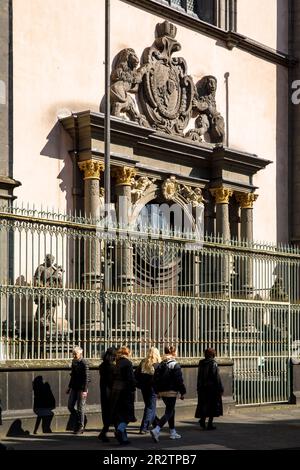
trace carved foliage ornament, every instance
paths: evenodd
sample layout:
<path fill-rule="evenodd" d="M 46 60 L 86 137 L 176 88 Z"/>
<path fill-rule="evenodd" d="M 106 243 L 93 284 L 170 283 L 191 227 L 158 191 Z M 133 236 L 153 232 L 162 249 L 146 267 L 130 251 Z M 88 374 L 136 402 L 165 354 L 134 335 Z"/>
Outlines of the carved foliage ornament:
<path fill-rule="evenodd" d="M 253 208 L 253 204 L 256 200 L 258 197 L 258 195 L 253 193 L 237 193 L 235 196 L 242 209 L 251 209 Z"/>
<path fill-rule="evenodd" d="M 116 167 L 112 169 L 112 176 L 116 178 L 116 185 L 120 185 L 131 186 L 132 179 L 135 175 L 136 174 L 136 170 L 134 168 L 130 167 Z"/>
<path fill-rule="evenodd" d="M 84 172 L 84 179 L 100 179 L 100 175 L 104 168 L 104 164 L 101 162 L 97 160 L 90 159 L 90 160 L 83 161 L 78 163 L 80 170 Z"/>

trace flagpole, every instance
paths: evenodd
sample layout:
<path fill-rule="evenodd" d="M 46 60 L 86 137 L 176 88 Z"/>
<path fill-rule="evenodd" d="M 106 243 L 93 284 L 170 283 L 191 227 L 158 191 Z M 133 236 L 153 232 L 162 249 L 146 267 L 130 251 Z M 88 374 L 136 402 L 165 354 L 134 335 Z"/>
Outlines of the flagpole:
<path fill-rule="evenodd" d="M 105 0 L 105 124 L 105 134 L 104 138 L 105 142 L 104 163 L 104 199 L 106 212 L 109 217 L 108 213 L 110 205 L 110 196 L 111 192 L 110 185 L 110 0 Z"/>

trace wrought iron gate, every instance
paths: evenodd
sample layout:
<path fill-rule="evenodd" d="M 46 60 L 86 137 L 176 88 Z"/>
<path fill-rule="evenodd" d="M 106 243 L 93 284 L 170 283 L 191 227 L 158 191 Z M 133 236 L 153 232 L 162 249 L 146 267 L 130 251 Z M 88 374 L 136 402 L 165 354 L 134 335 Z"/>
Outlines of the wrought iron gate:
<path fill-rule="evenodd" d="M 231 338 L 230 355 L 234 361 L 234 393 L 237 404 L 259 404 L 285 402 L 289 401 L 289 363 L 291 343 L 291 312 L 289 303 L 249 301 L 230 301 L 231 319 Z"/>

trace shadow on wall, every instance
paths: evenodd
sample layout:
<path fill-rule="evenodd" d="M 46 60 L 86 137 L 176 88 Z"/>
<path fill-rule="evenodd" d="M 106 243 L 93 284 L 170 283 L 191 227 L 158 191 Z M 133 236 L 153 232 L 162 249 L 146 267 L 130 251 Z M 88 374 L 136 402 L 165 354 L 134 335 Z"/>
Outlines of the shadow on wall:
<path fill-rule="evenodd" d="M 40 423 L 42 423 L 42 429 L 43 433 L 52 433 L 51 424 L 54 414 L 52 410 L 55 409 L 56 405 L 55 399 L 48 382 L 44 382 L 42 376 L 38 376 L 34 379 L 33 384 L 34 401 L 33 410 L 37 416 L 36 421 L 33 433 L 37 434 Z"/>
<path fill-rule="evenodd" d="M 73 197 L 72 192 L 74 184 L 74 172 L 72 159 L 69 152 L 73 147 L 72 139 L 64 130 L 60 122 L 57 122 L 50 131 L 47 137 L 47 142 L 39 154 L 43 157 L 47 157 L 53 159 L 60 160 L 64 165 L 58 174 L 57 179 L 61 181 L 59 185 L 60 190 L 65 193 L 66 205 L 66 211 L 73 211 Z M 45 201 L 50 205 L 51 205 L 52 201 Z M 77 171 L 79 174 L 79 169 Z"/>

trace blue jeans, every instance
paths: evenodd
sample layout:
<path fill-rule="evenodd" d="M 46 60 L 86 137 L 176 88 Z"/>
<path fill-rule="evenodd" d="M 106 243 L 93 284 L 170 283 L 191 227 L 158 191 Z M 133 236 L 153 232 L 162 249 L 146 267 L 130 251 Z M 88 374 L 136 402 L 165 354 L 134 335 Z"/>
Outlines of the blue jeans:
<path fill-rule="evenodd" d="M 85 406 L 86 402 L 86 397 L 82 397 L 82 391 L 79 391 L 71 389 L 69 396 L 68 403 L 68 409 L 73 417 L 74 417 L 74 421 L 75 421 L 78 428 L 84 427 Z M 77 409 L 75 409 L 75 404 L 77 404 Z"/>
<path fill-rule="evenodd" d="M 156 401 L 157 397 L 153 389 L 151 388 L 149 389 L 141 389 L 142 394 L 145 406 L 144 408 L 144 412 L 143 417 L 140 428 L 142 430 L 148 430 L 150 425 L 152 424 L 155 418 L 156 414 Z"/>

